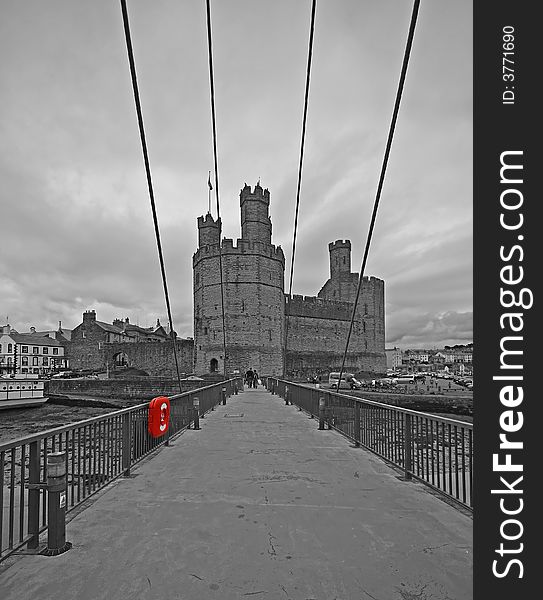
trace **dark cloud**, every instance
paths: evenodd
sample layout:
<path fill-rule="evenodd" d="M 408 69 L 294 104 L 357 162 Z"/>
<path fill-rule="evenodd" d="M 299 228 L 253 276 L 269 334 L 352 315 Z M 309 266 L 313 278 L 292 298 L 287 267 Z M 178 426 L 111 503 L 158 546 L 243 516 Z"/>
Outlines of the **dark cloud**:
<path fill-rule="evenodd" d="M 0 255 L 0 311 L 19 329 L 79 324 L 83 310 L 94 307 L 103 321 L 126 316 L 145 325 L 167 319 L 119 9 L 114 3 L 8 2 L 0 26 L 0 51 L 5 58 L 0 86 L 0 193 L 2 236 Z M 422 8 L 408 77 L 366 272 L 386 280 L 388 343 L 425 345 L 469 337 L 472 299 L 471 216 L 471 1 L 437 0 Z M 404 2 L 375 3 L 350 0 L 340 3 L 322 3 L 318 7 L 294 276 L 293 292 L 314 296 L 328 277 L 328 243 L 336 239 L 352 239 L 354 271 L 360 266 L 399 74 L 410 9 Z M 283 0 L 271 3 L 236 0 L 213 4 L 213 20 L 221 208 L 225 237 L 239 237 L 239 192 L 245 181 L 253 186 L 258 178 L 270 189 L 274 242 L 283 246 L 287 260 L 285 287 L 289 280 L 309 19 L 308 4 Z M 130 7 L 131 26 L 175 327 L 183 335 L 192 335 L 192 256 L 197 244 L 196 218 L 207 211 L 207 172 L 213 169 L 205 16 L 201 4 L 165 0 L 155 3 L 133 2 Z"/>

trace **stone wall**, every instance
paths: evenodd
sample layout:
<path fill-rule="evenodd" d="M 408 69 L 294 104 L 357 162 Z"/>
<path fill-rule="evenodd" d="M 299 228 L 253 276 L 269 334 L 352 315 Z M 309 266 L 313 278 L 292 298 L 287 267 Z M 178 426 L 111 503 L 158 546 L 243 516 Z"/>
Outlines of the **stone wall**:
<path fill-rule="evenodd" d="M 115 361 L 115 356 L 123 352 L 128 359 L 127 366 L 132 368 L 145 370 L 150 376 L 171 377 L 177 377 L 175 361 L 173 353 L 172 341 L 164 342 L 118 343 L 103 343 L 102 348 L 102 369 L 106 370 L 106 363 L 112 368 Z M 193 354 L 194 342 L 190 340 L 176 340 L 177 357 L 180 373 L 189 374 L 193 372 Z"/>
<path fill-rule="evenodd" d="M 138 399 L 144 401 L 162 395 L 169 396 L 180 393 L 178 381 L 169 378 L 144 377 L 146 378 L 134 378 L 129 380 L 115 379 L 107 379 L 103 380 L 95 379 L 53 379 L 46 382 L 45 395 L 60 395 L 64 396 L 77 395 L 101 398 L 116 399 Z M 201 381 L 186 381 L 182 382 L 182 392 L 209 385 L 209 382 Z"/>
<path fill-rule="evenodd" d="M 287 373 L 305 375 L 338 370 L 341 366 L 352 313 L 353 304 L 349 301 L 334 300 L 340 293 L 313 297 L 294 296 L 287 303 L 286 310 L 289 315 L 287 347 Z M 362 374 L 386 374 L 384 307 L 384 281 L 373 277 L 364 278 L 350 341 L 345 367 L 351 372 Z M 335 280 L 328 280 L 332 287 L 338 284 L 336 275 Z"/>

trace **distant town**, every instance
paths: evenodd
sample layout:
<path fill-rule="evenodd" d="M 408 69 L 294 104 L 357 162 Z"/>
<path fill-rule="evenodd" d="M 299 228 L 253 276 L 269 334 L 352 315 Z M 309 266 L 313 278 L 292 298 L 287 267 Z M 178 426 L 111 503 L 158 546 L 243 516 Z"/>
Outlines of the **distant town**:
<path fill-rule="evenodd" d="M 387 363 L 387 373 L 424 373 L 433 374 L 443 372 L 458 376 L 473 376 L 473 342 L 465 345 L 445 346 L 439 349 L 413 349 L 385 348 Z"/>

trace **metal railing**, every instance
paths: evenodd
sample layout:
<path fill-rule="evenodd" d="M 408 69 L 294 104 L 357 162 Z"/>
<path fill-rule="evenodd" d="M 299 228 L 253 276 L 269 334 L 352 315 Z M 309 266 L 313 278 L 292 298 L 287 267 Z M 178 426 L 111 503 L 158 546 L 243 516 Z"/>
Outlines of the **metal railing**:
<path fill-rule="evenodd" d="M 0 561 L 26 546 L 30 551 L 38 548 L 40 534 L 47 529 L 47 496 L 43 483 L 47 478 L 47 458 L 50 453 L 62 451 L 66 453 L 67 490 L 66 495 L 66 508 L 68 513 L 117 477 L 130 475 L 130 468 L 161 445 L 168 445 L 169 440 L 177 434 L 190 427 L 195 418 L 194 399 L 199 399 L 199 417 L 215 407 L 238 389 L 243 389 L 242 380 L 231 379 L 170 397 L 170 421 L 167 433 L 159 438 L 152 438 L 148 432 L 148 412 L 149 402 L 11 441 L 0 445 Z"/>
<path fill-rule="evenodd" d="M 353 441 L 358 446 L 363 446 L 403 470 L 406 479 L 416 478 L 468 508 L 473 510 L 473 425 L 468 422 L 455 420 L 368 400 L 356 398 L 348 395 L 268 377 L 267 388 L 311 415 L 317 417 L 330 428 L 335 429 Z"/>

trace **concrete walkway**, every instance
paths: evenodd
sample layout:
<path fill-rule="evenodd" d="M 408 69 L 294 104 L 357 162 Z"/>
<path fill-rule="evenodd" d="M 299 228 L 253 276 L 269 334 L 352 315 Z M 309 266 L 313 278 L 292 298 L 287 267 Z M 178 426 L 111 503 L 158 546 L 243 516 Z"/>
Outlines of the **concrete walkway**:
<path fill-rule="evenodd" d="M 257 598 L 261 600 L 468 600 L 472 599 L 472 519 L 431 494 L 423 484 L 398 480 L 398 473 L 364 449 L 355 449 L 349 441 L 333 431 L 318 431 L 316 421 L 261 388 L 234 395 L 201 421 L 201 431 L 189 430 L 133 470 L 134 478 L 118 480 L 69 522 L 66 533 L 74 548 L 59 557 L 27 556 L 10 559 L 0 569 L 0 599 L 5 600 L 118 600 L 221 600 Z"/>

